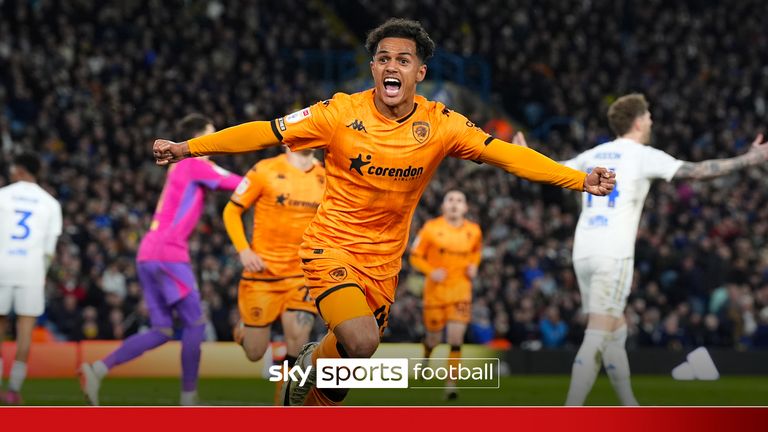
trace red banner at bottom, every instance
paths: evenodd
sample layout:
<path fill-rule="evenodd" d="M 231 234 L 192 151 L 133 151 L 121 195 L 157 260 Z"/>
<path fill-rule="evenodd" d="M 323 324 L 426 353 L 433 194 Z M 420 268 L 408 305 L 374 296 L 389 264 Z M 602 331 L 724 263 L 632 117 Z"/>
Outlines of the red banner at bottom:
<path fill-rule="evenodd" d="M 733 432 L 766 430 L 768 423 L 768 407 L 726 407 L 657 407 L 610 408 L 594 407 L 566 408 L 449 407 L 379 408 L 364 407 L 312 408 L 239 407 L 171 408 L 98 407 L 68 408 L 0 407 L 0 423 L 4 430 L 16 430 L 13 426 L 30 430 L 95 430 L 111 432 L 144 430 L 151 431 L 163 428 L 215 431 L 231 427 L 262 430 L 266 427 L 288 430 L 389 430 L 401 428 L 408 430 L 455 430 L 459 427 L 473 428 L 467 432 L 490 431 L 530 431 L 535 432 L 552 430 L 579 431 L 614 430 L 624 432 L 697 431 L 724 431 Z"/>

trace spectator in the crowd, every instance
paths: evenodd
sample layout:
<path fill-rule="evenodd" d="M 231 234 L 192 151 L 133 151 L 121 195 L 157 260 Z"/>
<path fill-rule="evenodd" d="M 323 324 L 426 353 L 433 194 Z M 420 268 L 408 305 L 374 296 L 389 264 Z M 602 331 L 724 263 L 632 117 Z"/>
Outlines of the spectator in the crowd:
<path fill-rule="evenodd" d="M 546 310 L 545 317 L 541 319 L 539 326 L 541 333 L 542 343 L 545 348 L 559 348 L 564 345 L 568 331 L 568 327 L 566 323 L 560 319 L 560 314 L 559 309 L 555 306 L 549 306 Z"/>

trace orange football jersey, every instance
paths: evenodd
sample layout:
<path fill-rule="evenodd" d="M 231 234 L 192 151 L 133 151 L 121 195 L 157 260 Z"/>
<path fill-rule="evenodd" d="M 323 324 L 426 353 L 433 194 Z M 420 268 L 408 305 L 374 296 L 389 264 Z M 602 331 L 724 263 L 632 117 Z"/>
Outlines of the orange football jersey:
<path fill-rule="evenodd" d="M 441 103 L 416 96 L 413 112 L 398 120 L 390 120 L 378 112 L 374 104 L 374 89 L 350 95 L 338 93 L 333 98 L 272 121 L 273 133 L 294 151 L 307 148 L 324 147 L 328 192 L 305 235 L 300 254 L 301 258 L 333 257 L 362 266 L 372 277 L 384 278 L 396 275 L 401 267 L 401 259 L 407 245 L 412 214 L 426 186 L 442 160 L 448 156 L 476 161 L 493 138 L 478 128 L 464 116 L 448 109 Z"/>
<path fill-rule="evenodd" d="M 472 289 L 471 281 L 467 274 L 467 268 L 471 265 L 479 265 L 481 256 L 482 240 L 481 228 L 476 223 L 466 220 L 458 227 L 451 225 L 443 216 L 427 221 L 419 232 L 411 252 L 411 263 L 426 275 L 423 297 L 424 306 L 432 306 L 471 301 Z M 434 269 L 443 268 L 447 273 L 446 279 L 439 283 L 432 280 L 429 275 Z"/>
<path fill-rule="evenodd" d="M 267 268 L 266 272 L 255 273 L 243 272 L 245 278 L 279 278 L 303 275 L 298 254 L 304 232 L 314 217 L 324 192 L 325 180 L 325 170 L 318 162 L 308 171 L 304 172 L 289 163 L 286 154 L 263 160 L 253 166 L 231 197 L 233 203 L 246 209 L 254 206 L 254 221 L 251 249 L 262 258 Z"/>

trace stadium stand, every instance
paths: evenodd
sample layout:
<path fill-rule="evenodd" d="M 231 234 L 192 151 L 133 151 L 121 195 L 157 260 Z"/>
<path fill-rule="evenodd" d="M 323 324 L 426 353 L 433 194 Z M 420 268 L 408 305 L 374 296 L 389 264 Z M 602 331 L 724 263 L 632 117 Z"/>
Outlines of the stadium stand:
<path fill-rule="evenodd" d="M 726 4 L 705 0 L 602 3 L 522 0 L 512 7 L 499 0 L 476 2 L 360 2 L 352 9 L 343 1 L 245 1 L 104 2 L 0 1 L 0 167 L 20 148 L 33 148 L 44 154 L 44 186 L 63 202 L 65 230 L 49 280 L 46 324 L 60 340 L 121 339 L 148 325 L 133 262 L 140 237 L 147 228 L 163 182 L 163 170 L 153 165 L 149 152 L 152 137 L 173 135 L 172 124 L 187 112 L 200 111 L 214 118 L 218 127 L 281 115 L 330 95 L 324 69 L 306 59 L 324 53 L 336 59 L 339 52 L 357 53 L 365 31 L 389 16 L 420 17 L 440 48 L 450 55 L 485 58 L 492 72 L 490 104 L 501 107 L 527 130 L 533 147 L 562 160 L 611 137 L 605 119 L 606 106 L 620 94 L 640 90 L 650 99 L 655 120 L 655 145 L 679 158 L 693 161 L 740 154 L 763 125 L 768 89 L 768 40 L 760 19 L 768 10 L 768 4 L 752 0 Z M 743 348 L 768 348 L 768 193 L 761 168 L 708 183 L 657 183 L 648 198 L 638 237 L 635 281 L 627 312 L 631 345 L 679 349 L 701 345 Z M 429 187 L 415 216 L 412 232 L 437 213 L 445 189 L 462 188 L 471 200 L 470 218 L 480 222 L 485 234 L 484 260 L 476 286 L 469 340 L 481 343 L 504 340 L 523 348 L 578 346 L 585 321 L 569 257 L 578 205 L 572 194 L 520 181 L 499 171 L 450 160 Z M 236 318 L 236 290 L 239 267 L 219 216 L 226 193 L 211 202 L 190 247 L 209 319 L 208 339 L 228 340 Z M 406 265 L 386 338 L 393 341 L 418 341 L 422 336 L 418 280 Z M 256 160 L 250 155 L 219 159 L 222 166 L 242 172 Z M 509 129 L 499 118 L 478 112 L 475 123 Z"/>

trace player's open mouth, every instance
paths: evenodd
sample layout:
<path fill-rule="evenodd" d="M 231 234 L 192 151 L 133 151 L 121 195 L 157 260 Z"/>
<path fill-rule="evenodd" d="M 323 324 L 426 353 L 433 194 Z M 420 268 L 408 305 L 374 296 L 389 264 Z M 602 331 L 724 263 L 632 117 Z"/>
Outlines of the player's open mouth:
<path fill-rule="evenodd" d="M 393 97 L 397 96 L 401 87 L 401 83 L 399 79 L 390 77 L 385 78 L 383 82 L 386 95 L 390 97 Z"/>

